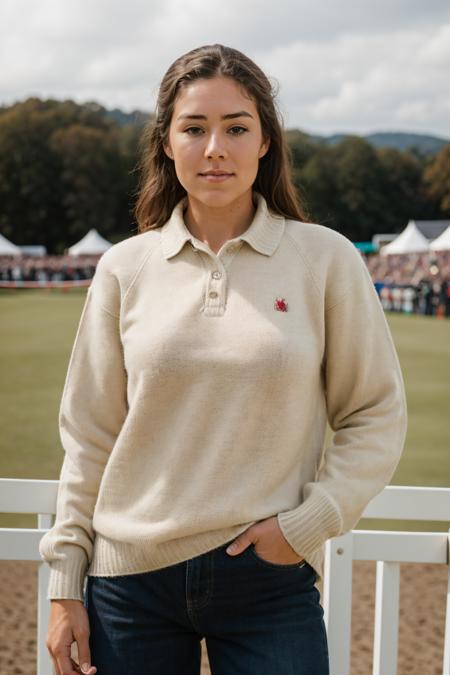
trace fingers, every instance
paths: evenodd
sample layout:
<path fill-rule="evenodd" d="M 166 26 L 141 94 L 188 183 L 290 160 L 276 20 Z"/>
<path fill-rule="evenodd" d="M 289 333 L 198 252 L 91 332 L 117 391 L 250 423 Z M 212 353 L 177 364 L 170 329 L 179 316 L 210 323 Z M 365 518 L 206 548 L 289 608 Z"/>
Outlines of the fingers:
<path fill-rule="evenodd" d="M 93 675 L 97 672 L 97 668 L 94 666 L 88 666 L 88 668 L 78 670 L 77 672 L 83 673 L 83 675 Z M 84 665 L 89 663 L 89 661 L 85 661 L 80 658 L 80 664 Z"/>
<path fill-rule="evenodd" d="M 84 670 L 71 658 L 72 665 L 74 668 L 75 672 L 84 675 L 94 675 L 97 671 L 96 667 L 94 666 L 90 666 L 86 669 Z M 80 660 L 80 663 L 83 664 L 86 662 Z"/>
<path fill-rule="evenodd" d="M 61 672 L 56 661 L 52 656 L 51 658 L 52 662 L 53 670 L 56 675 L 61 675 Z"/>
<path fill-rule="evenodd" d="M 94 675 L 97 671 L 96 667 L 92 666 L 86 671 L 81 670 L 80 666 L 74 661 L 71 657 L 63 656 L 56 657 L 52 656 L 52 662 L 56 675 Z"/>
<path fill-rule="evenodd" d="M 56 675 L 78 675 L 83 672 L 78 668 L 76 663 L 69 657 L 65 655 L 60 655 L 52 658 L 56 673 Z"/>
<path fill-rule="evenodd" d="M 89 628 L 89 621 L 87 612 L 84 608 L 80 622 L 74 630 L 74 635 L 77 645 L 78 660 L 80 665 L 80 671 L 85 675 L 94 675 L 97 671 L 96 667 L 91 665 L 91 658 L 89 642 L 90 629 Z"/>
<path fill-rule="evenodd" d="M 272 536 L 271 534 L 277 526 L 277 518 L 274 516 L 258 521 L 241 533 L 230 543 L 226 549 L 226 553 L 233 555 L 240 554 L 249 546 L 254 543 L 257 543 L 259 539 L 264 533 L 267 535 Z"/>
<path fill-rule="evenodd" d="M 58 662 L 57 658 L 50 642 L 49 636 L 47 636 L 46 645 L 49 655 L 50 655 L 54 671 L 56 675 L 62 675 Z"/>
<path fill-rule="evenodd" d="M 90 631 L 88 614 L 82 602 L 70 599 L 54 599 L 52 603 L 46 646 L 51 657 L 56 675 L 95 675 L 98 669 L 91 664 L 91 660 L 89 641 Z M 76 641 L 78 664 L 71 656 L 71 651 L 74 641 Z M 86 664 L 86 668 L 81 667 Z"/>
<path fill-rule="evenodd" d="M 248 547 L 252 543 L 252 539 L 251 534 L 248 529 L 242 533 L 226 548 L 226 552 L 232 555 L 240 553 Z"/>

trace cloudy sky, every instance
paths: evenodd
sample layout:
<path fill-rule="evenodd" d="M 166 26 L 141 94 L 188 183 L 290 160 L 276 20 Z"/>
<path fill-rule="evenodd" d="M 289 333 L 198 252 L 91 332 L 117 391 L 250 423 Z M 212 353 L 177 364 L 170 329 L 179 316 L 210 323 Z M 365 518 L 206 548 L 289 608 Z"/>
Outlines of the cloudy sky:
<path fill-rule="evenodd" d="M 295 0 L 277 0 L 265 3 L 257 0 L 6 0 L 0 0 L 0 47 L 1 57 L 0 104 L 9 104 L 33 95 L 43 98 L 72 99 L 78 102 L 95 100 L 108 107 L 119 107 L 126 111 L 152 109 L 160 80 L 171 63 L 181 54 L 197 46 L 219 42 L 239 49 L 255 60 L 279 86 L 278 102 L 287 128 L 297 127 L 311 133 L 405 131 L 428 133 L 450 139 L 450 3 L 446 0 Z"/>

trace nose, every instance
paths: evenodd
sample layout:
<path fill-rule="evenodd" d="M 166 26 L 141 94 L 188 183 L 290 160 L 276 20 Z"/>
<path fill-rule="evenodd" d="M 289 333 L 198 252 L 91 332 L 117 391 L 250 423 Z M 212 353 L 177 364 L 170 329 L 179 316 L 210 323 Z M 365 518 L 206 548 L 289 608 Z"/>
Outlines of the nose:
<path fill-rule="evenodd" d="M 225 158 L 226 152 L 224 145 L 219 135 L 220 134 L 213 133 L 208 137 L 205 149 L 205 156 L 208 158 Z"/>

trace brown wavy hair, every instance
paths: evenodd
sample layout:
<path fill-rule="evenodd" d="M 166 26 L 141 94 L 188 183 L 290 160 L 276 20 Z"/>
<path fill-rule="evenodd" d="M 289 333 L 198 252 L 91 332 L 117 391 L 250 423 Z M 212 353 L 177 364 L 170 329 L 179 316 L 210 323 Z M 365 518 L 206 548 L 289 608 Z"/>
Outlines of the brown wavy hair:
<path fill-rule="evenodd" d="M 275 99 L 276 93 L 269 79 L 251 59 L 236 49 L 218 44 L 212 44 L 196 48 L 177 58 L 168 69 L 160 83 L 155 114 L 145 125 L 138 144 L 139 158 L 136 169 L 140 171 L 134 213 L 140 233 L 162 225 L 169 219 L 175 205 L 186 195 L 186 191 L 177 178 L 173 161 L 163 152 L 168 140 L 169 129 L 179 89 L 200 78 L 229 77 L 238 83 L 253 100 L 259 114 L 263 137 L 271 139 L 268 151 L 259 161 L 259 167 L 252 189 L 263 194 L 270 211 L 290 219 L 309 222 L 309 218 L 294 186 L 291 175 L 292 158 L 284 133 L 283 125 Z"/>

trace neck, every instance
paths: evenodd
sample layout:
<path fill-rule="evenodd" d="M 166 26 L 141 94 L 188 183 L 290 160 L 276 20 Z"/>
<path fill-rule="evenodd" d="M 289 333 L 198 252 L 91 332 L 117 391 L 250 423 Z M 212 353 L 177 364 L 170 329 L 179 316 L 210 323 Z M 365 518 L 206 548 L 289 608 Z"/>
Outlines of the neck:
<path fill-rule="evenodd" d="M 217 207 L 206 205 L 188 194 L 188 205 L 183 215 L 186 226 L 193 236 L 207 244 L 214 253 L 218 251 L 225 242 L 238 236 L 247 230 L 253 219 L 256 210 L 252 200 L 252 191 L 250 190 L 225 207 Z"/>

